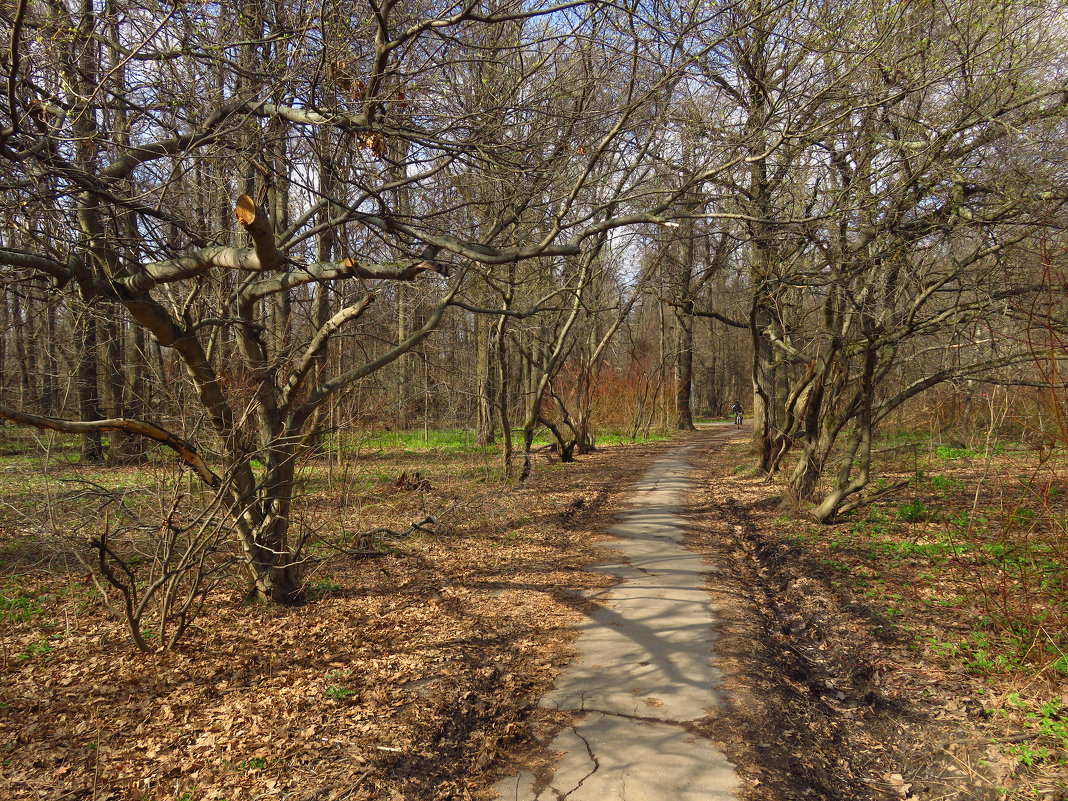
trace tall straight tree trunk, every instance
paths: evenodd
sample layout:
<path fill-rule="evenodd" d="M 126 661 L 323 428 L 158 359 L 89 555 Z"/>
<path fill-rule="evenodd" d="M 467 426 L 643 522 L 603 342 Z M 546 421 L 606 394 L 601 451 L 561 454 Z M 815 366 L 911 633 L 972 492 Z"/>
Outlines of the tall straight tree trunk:
<path fill-rule="evenodd" d="M 510 416 L 509 401 L 508 378 L 509 369 L 506 339 L 506 317 L 502 315 L 497 321 L 495 350 L 497 373 L 496 400 L 496 407 L 502 438 L 502 460 L 505 476 L 511 476 L 513 469 L 513 445 Z"/>
<path fill-rule="evenodd" d="M 82 421 L 103 419 L 99 389 L 98 368 L 98 341 L 96 320 L 87 310 L 78 316 L 77 327 L 79 357 L 77 382 L 80 414 Z M 83 462 L 94 464 L 104 462 L 104 451 L 101 433 L 85 434 L 82 441 L 81 456 Z"/>
<path fill-rule="evenodd" d="M 654 414 L 659 418 L 659 427 L 663 430 L 667 428 L 667 404 L 665 396 L 666 372 L 668 361 L 669 335 L 665 309 L 665 305 L 662 301 L 658 306 L 659 323 L 658 338 L 658 364 L 656 373 L 657 379 Z M 650 424 L 654 419 L 651 414 Z"/>
<path fill-rule="evenodd" d="M 42 371 L 42 385 L 41 408 L 43 414 L 51 416 L 58 415 L 60 411 L 59 395 L 57 385 L 59 366 L 55 345 L 57 338 L 56 313 L 55 303 L 49 302 L 46 307 L 45 318 L 45 341 L 49 344 L 44 349 Z"/>
<path fill-rule="evenodd" d="M 120 323 L 110 314 L 100 327 L 104 335 L 104 344 L 98 348 L 101 357 L 99 362 L 103 371 L 104 406 L 109 416 L 116 417 L 136 416 L 128 408 L 128 393 L 126 384 L 124 332 Z M 139 452 L 144 452 L 137 444 L 143 441 L 141 437 L 120 431 L 110 433 L 107 457 L 110 463 L 123 464 L 135 460 Z"/>
<path fill-rule="evenodd" d="M 10 403 L 9 393 L 8 358 L 8 336 L 11 331 L 10 320 L 9 297 L 7 292 L 0 290 L 0 402 L 6 405 Z"/>
<path fill-rule="evenodd" d="M 125 382 L 125 412 L 128 416 L 138 418 L 143 417 L 147 405 L 145 396 L 146 384 L 144 366 L 144 333 L 138 325 L 126 326 L 125 337 L 124 376 Z M 136 463 L 143 462 L 147 456 L 145 439 L 139 437 L 127 438 L 122 456 L 126 463 Z"/>
<path fill-rule="evenodd" d="M 513 473 L 513 446 L 509 402 L 509 365 L 507 345 L 508 319 L 507 315 L 500 315 L 497 319 L 494 331 L 494 348 L 496 360 L 496 406 L 502 439 L 502 464 L 505 475 L 511 477 Z M 514 296 L 515 264 L 509 265 L 508 285 L 503 298 L 503 309 L 510 309 Z"/>
<path fill-rule="evenodd" d="M 410 408 L 412 392 L 414 384 L 412 354 L 407 353 L 397 358 L 397 380 L 395 405 L 397 409 L 397 428 L 404 430 L 410 428 Z M 401 342 L 409 335 L 411 328 L 408 294 L 404 285 L 397 285 L 397 294 L 396 341 Z"/>
<path fill-rule="evenodd" d="M 475 369 L 476 420 L 478 444 L 483 446 L 491 444 L 495 441 L 495 418 L 493 410 L 494 384 L 493 361 L 493 328 L 491 318 L 484 315 L 475 315 L 476 358 Z"/>
<path fill-rule="evenodd" d="M 675 353 L 675 397 L 676 427 L 680 430 L 694 430 L 692 407 L 694 330 L 693 319 L 687 308 L 691 302 L 690 295 L 693 279 L 695 252 L 695 229 L 693 219 L 687 219 L 684 224 L 683 236 L 680 245 L 674 291 L 676 300 L 675 313 L 676 348 Z M 698 204 L 689 201 L 684 207 L 695 212 Z"/>
<path fill-rule="evenodd" d="M 675 403 L 677 418 L 676 422 L 678 430 L 694 430 L 692 409 L 693 365 L 693 318 L 683 310 L 677 310 L 676 317 L 678 338 L 675 371 L 676 386 Z"/>
<path fill-rule="evenodd" d="M 29 316 L 15 306 L 12 310 L 14 326 L 14 338 L 15 354 L 19 371 L 19 401 L 22 408 L 31 408 L 32 384 L 30 364 L 30 352 L 33 346 L 32 335 L 30 328 Z"/>

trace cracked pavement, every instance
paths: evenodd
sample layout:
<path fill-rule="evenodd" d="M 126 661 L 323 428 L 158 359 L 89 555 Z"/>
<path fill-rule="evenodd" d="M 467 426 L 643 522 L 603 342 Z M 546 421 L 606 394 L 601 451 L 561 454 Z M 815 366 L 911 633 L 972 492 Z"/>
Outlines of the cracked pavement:
<path fill-rule="evenodd" d="M 676 513 L 689 487 L 687 455 L 693 446 L 680 447 L 656 462 L 640 481 L 618 523 L 607 530 L 619 539 L 611 547 L 620 557 L 595 568 L 619 579 L 614 586 L 591 597 L 600 603 L 580 627 L 577 658 L 561 673 L 553 690 L 540 704 L 577 713 L 577 723 L 559 733 L 548 747 L 561 755 L 549 781 L 524 772 L 498 783 L 496 790 L 506 801 L 726 801 L 736 799 L 737 778 L 732 764 L 706 739 L 697 734 L 694 723 L 715 714 L 719 705 L 715 689 L 719 676 L 712 662 L 714 609 L 703 587 L 709 567 L 701 557 L 680 545 L 686 522 Z M 730 437 L 735 430 L 727 427 L 713 436 Z"/>

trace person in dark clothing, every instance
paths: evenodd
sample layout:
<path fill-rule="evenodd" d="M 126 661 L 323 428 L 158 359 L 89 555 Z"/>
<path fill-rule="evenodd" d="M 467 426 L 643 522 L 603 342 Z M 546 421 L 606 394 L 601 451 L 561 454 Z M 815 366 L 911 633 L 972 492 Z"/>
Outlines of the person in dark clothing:
<path fill-rule="evenodd" d="M 731 411 L 734 416 L 734 421 L 736 425 L 742 425 L 743 407 L 740 401 L 736 400 L 732 406 Z"/>

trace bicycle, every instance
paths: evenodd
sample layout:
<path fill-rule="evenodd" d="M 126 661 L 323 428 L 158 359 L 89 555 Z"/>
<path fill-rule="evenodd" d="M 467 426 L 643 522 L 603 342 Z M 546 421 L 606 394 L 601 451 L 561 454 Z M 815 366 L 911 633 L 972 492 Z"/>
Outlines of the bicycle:
<path fill-rule="evenodd" d="M 737 427 L 742 425 L 742 421 L 744 409 L 741 404 L 742 403 L 736 401 L 730 409 L 734 417 L 734 423 Z"/>

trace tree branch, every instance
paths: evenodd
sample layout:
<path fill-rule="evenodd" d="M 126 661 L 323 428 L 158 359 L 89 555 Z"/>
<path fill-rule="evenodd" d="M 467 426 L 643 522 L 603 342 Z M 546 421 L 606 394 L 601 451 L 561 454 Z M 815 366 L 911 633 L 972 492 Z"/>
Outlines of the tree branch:
<path fill-rule="evenodd" d="M 72 278 L 72 271 L 64 264 L 49 257 L 6 248 L 0 247 L 0 264 L 23 269 L 31 269 L 46 273 L 56 279 L 60 284 L 64 284 Z"/>
<path fill-rule="evenodd" d="M 109 431 L 123 431 L 153 440 L 175 451 L 179 456 L 205 483 L 214 488 L 220 485 L 221 479 L 214 473 L 192 445 L 168 431 L 150 422 L 131 418 L 114 418 L 91 421 L 72 421 L 21 412 L 8 407 L 0 406 L 0 418 L 9 420 L 18 424 L 42 429 L 74 434 L 85 434 Z"/>

